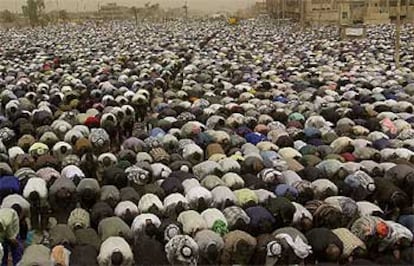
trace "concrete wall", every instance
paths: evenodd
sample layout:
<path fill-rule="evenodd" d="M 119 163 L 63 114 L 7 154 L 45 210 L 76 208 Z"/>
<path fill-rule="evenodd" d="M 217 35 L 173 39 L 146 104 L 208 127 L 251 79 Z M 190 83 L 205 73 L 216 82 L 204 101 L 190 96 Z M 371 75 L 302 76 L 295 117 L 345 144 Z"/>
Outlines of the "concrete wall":
<path fill-rule="evenodd" d="M 386 1 L 380 0 L 368 0 L 371 2 L 365 2 L 366 4 L 359 8 L 351 7 L 350 22 L 355 21 L 364 21 L 365 24 L 378 24 L 390 22 L 390 19 L 395 18 L 397 11 L 397 7 L 390 6 L 389 12 L 387 12 Z M 340 3 L 335 0 L 305 0 L 305 20 L 310 23 L 315 24 L 333 24 L 337 23 L 340 16 L 338 8 Z M 297 20 L 300 20 L 300 8 L 298 0 L 286 0 L 285 17 Z M 405 4 L 401 4 L 401 16 L 406 17 L 407 20 L 414 21 L 414 0 L 406 0 L 409 1 L 408 9 Z M 282 0 L 266 0 L 267 6 L 269 12 L 280 12 Z"/>
<path fill-rule="evenodd" d="M 339 16 L 339 12 L 334 10 L 335 11 L 320 11 L 322 12 L 314 11 L 312 12 L 307 14 L 305 19 L 313 24 L 321 23 L 322 24 L 328 24 L 337 23 L 338 21 Z"/>

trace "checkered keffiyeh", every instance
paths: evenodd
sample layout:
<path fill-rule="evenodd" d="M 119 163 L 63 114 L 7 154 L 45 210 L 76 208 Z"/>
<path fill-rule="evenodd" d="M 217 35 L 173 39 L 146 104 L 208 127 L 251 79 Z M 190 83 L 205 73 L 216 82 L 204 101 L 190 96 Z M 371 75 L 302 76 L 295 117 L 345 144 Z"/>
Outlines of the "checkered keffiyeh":
<path fill-rule="evenodd" d="M 20 181 L 32 178 L 33 177 L 38 177 L 36 173 L 33 169 L 25 167 L 24 168 L 20 168 L 20 169 L 16 171 L 14 175 L 17 177 L 18 177 L 19 181 Z"/>
<path fill-rule="evenodd" d="M 172 264 L 176 264 L 176 261 L 188 265 L 192 265 L 190 266 L 196 265 L 199 257 L 199 249 L 197 244 L 190 236 L 184 235 L 176 235 L 166 244 L 165 249 L 168 261 Z"/>
<path fill-rule="evenodd" d="M 110 142 L 110 138 L 108 134 L 104 129 L 100 128 L 96 128 L 92 129 L 90 134 L 89 137 L 90 142 L 95 146 L 97 146 L 101 147 L 105 145 Z"/>
<path fill-rule="evenodd" d="M 355 249 L 359 247 L 365 249 L 366 249 L 364 242 L 349 230 L 346 228 L 338 228 L 331 231 L 342 241 L 343 245 L 343 256 L 345 257 L 349 257 Z"/>
<path fill-rule="evenodd" d="M 333 196 L 325 199 L 325 202 L 330 204 L 338 208 L 342 211 L 345 216 L 350 217 L 355 217 L 358 213 L 358 206 L 354 200 L 348 197 L 342 196 Z"/>
<path fill-rule="evenodd" d="M 168 153 L 162 148 L 158 147 L 159 148 L 154 148 L 148 153 L 151 155 L 155 162 L 168 162 L 170 159 L 170 157 Z"/>
<path fill-rule="evenodd" d="M 251 223 L 250 222 L 250 218 L 245 211 L 241 208 L 236 206 L 231 206 L 233 207 L 229 207 L 223 210 L 223 213 L 228 223 L 229 227 L 231 227 L 235 225 L 239 219 L 241 219 L 247 224 Z"/>
<path fill-rule="evenodd" d="M 85 229 L 89 227 L 90 225 L 90 217 L 89 212 L 86 211 L 86 210 L 79 208 L 75 208 L 71 213 L 68 219 L 68 225 L 73 229 L 80 227 Z"/>
<path fill-rule="evenodd" d="M 153 149 L 157 148 L 162 146 L 162 145 L 159 139 L 155 137 L 151 136 L 147 138 L 144 141 L 145 145 L 152 148 Z"/>
<path fill-rule="evenodd" d="M 128 167 L 125 171 L 126 175 L 127 173 L 127 178 L 132 182 L 138 185 L 144 185 L 150 182 L 151 174 L 150 172 L 137 166 L 133 165 L 134 166 Z"/>
<path fill-rule="evenodd" d="M 388 235 L 389 231 L 388 226 L 387 227 L 385 221 L 378 217 L 374 216 L 367 216 L 369 215 L 358 218 L 354 223 L 353 223 L 350 230 L 354 234 L 364 242 L 369 238 L 377 233 L 385 237 Z M 386 225 L 380 227 L 379 225 Z M 380 231 L 379 230 L 379 229 L 383 229 L 384 230 Z"/>
<path fill-rule="evenodd" d="M 193 114 L 189 112 L 184 112 L 180 114 L 177 118 L 177 120 L 184 121 L 189 122 L 187 121 L 192 121 L 196 119 L 196 116 Z"/>

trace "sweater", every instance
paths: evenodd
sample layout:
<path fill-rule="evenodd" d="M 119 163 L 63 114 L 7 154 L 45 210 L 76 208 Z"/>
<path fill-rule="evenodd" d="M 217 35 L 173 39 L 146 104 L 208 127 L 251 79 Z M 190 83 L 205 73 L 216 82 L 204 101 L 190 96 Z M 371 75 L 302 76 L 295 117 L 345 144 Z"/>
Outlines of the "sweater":
<path fill-rule="evenodd" d="M 10 239 L 16 239 L 18 234 L 20 230 L 20 226 L 19 219 L 17 212 L 13 209 L 9 208 L 4 208 L 0 209 L 0 223 L 2 227 L 3 230 L 0 231 L 0 243 L 3 243 L 5 240 Z"/>
<path fill-rule="evenodd" d="M 114 252 L 121 252 L 123 256 L 123 262 L 120 266 L 129 266 L 133 265 L 133 254 L 131 249 L 129 245 L 122 237 L 117 236 L 113 236 L 108 238 L 102 243 L 99 254 L 97 259 L 99 266 L 111 266 L 111 257 Z"/>

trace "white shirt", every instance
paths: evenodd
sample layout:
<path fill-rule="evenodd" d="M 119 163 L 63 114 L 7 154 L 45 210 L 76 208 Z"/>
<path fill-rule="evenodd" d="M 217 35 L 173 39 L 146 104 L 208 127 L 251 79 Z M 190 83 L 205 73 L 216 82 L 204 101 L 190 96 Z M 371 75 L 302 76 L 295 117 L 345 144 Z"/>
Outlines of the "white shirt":
<path fill-rule="evenodd" d="M 99 254 L 97 258 L 98 264 L 101 266 L 110 266 L 112 265 L 111 261 L 111 257 L 114 252 L 121 252 L 123 256 L 124 260 L 123 261 L 122 266 L 129 266 L 133 265 L 133 254 L 131 248 L 124 238 L 120 237 L 109 237 L 101 245 Z"/>
<path fill-rule="evenodd" d="M 361 165 L 360 163 L 352 162 L 345 162 L 347 163 L 343 163 L 342 167 L 349 173 L 353 173 L 361 169 Z"/>
<path fill-rule="evenodd" d="M 381 156 L 384 160 L 388 160 L 389 158 L 395 154 L 396 154 L 396 149 L 390 148 L 385 148 L 380 151 Z"/>
<path fill-rule="evenodd" d="M 138 208 L 141 213 L 146 212 L 147 212 L 152 205 L 155 204 L 157 208 L 161 211 L 163 210 L 163 204 L 156 194 L 149 193 L 144 195 L 140 198 L 140 199 L 138 203 Z"/>
<path fill-rule="evenodd" d="M 30 211 L 30 203 L 24 198 L 21 195 L 17 194 L 11 194 L 4 198 L 1 205 L 1 208 L 11 208 L 14 204 L 18 204 L 22 209 L 28 218 L 29 217 Z"/>
<path fill-rule="evenodd" d="M 171 207 L 175 207 L 179 202 L 183 202 L 186 205 L 188 205 L 188 201 L 182 194 L 178 193 L 173 193 L 164 198 L 164 209 L 167 209 Z"/>
<path fill-rule="evenodd" d="M 278 153 L 281 157 L 285 159 L 288 158 L 302 157 L 302 154 L 300 153 L 296 150 L 290 147 L 286 147 L 279 150 Z"/>
<path fill-rule="evenodd" d="M 282 175 L 280 179 L 280 182 L 291 186 L 295 183 L 303 180 L 302 179 L 296 172 L 289 170 L 287 170 L 282 172 Z"/>
<path fill-rule="evenodd" d="M 115 211 L 115 215 L 119 217 L 124 215 L 128 209 L 129 209 L 132 214 L 138 215 L 139 213 L 138 206 L 137 208 L 136 204 L 130 201 L 121 201 L 123 202 L 119 202 L 115 208 L 114 213 Z"/>
<path fill-rule="evenodd" d="M 236 172 L 240 171 L 241 167 L 239 163 L 235 160 L 231 158 L 225 158 L 221 160 L 220 159 L 219 163 L 221 166 L 224 172 L 236 171 Z"/>
<path fill-rule="evenodd" d="M 189 210 L 183 212 L 178 216 L 177 221 L 183 225 L 183 232 L 190 235 L 207 228 L 207 225 L 203 217 L 197 212 L 193 210 Z"/>
<path fill-rule="evenodd" d="M 153 176 L 157 178 L 158 179 L 164 179 L 168 177 L 171 174 L 172 170 L 167 166 L 161 163 L 153 163 L 155 164 L 151 164 L 151 167 L 153 172 Z"/>
<path fill-rule="evenodd" d="M 254 191 L 257 196 L 259 200 L 259 203 L 264 203 L 270 198 L 276 198 L 276 195 L 272 192 L 268 190 L 264 189 L 256 189 L 258 190 L 254 190 Z"/>
<path fill-rule="evenodd" d="M 237 202 L 237 199 L 231 189 L 225 186 L 220 186 L 216 187 L 211 191 L 213 199 L 213 203 L 212 205 L 216 207 L 219 207 L 227 201 L 225 200 L 229 200 L 234 203 Z"/>
<path fill-rule="evenodd" d="M 77 176 L 82 179 L 82 178 L 86 177 L 85 176 L 81 169 L 78 167 L 74 165 L 69 165 L 65 167 L 64 167 L 61 172 L 61 176 L 64 177 L 68 178 L 72 180 Z"/>
<path fill-rule="evenodd" d="M 37 177 L 31 177 L 33 178 L 29 178 L 24 188 L 23 192 L 23 196 L 27 199 L 28 199 L 31 192 L 36 191 L 39 195 L 41 200 L 47 199 L 48 193 L 48 191 L 46 181 L 41 178 Z"/>
<path fill-rule="evenodd" d="M 245 183 L 244 181 L 238 174 L 234 173 L 227 173 L 222 177 L 222 181 L 229 187 L 234 189 L 243 188 Z"/>
<path fill-rule="evenodd" d="M 197 203 L 198 199 L 203 198 L 204 198 L 207 204 L 209 204 L 212 200 L 212 195 L 210 191 L 203 187 L 199 186 L 195 187 L 194 187 L 187 192 L 189 193 L 186 193 L 186 197 L 188 201 L 190 204 L 195 203 Z"/>
<path fill-rule="evenodd" d="M 19 155 L 24 155 L 25 153 L 20 147 L 16 146 L 14 147 L 13 147 L 9 149 L 8 150 L 8 156 L 10 161 L 14 161 L 15 158 Z"/>
<path fill-rule="evenodd" d="M 131 228 L 134 233 L 139 232 L 140 232 L 145 228 L 147 219 L 148 220 L 151 220 L 154 225 L 158 228 L 161 224 L 161 222 L 159 218 L 155 215 L 151 213 L 144 213 L 146 214 L 141 214 L 134 218 Z"/>
<path fill-rule="evenodd" d="M 404 148 L 397 148 L 395 152 L 398 157 L 401 158 L 408 160 L 410 160 L 411 157 L 414 156 L 414 152 L 411 151 L 411 150 Z"/>
<path fill-rule="evenodd" d="M 205 221 L 207 226 L 209 229 L 213 228 L 214 223 L 218 220 L 219 220 L 223 221 L 226 225 L 227 227 L 227 221 L 223 213 L 219 210 L 215 208 L 209 208 L 211 209 L 207 209 L 202 212 L 201 215 Z"/>
<path fill-rule="evenodd" d="M 372 215 L 373 212 L 378 212 L 383 213 L 382 209 L 378 206 L 370 202 L 366 201 L 360 201 L 355 204 L 357 204 L 360 216 L 365 216 Z"/>
<path fill-rule="evenodd" d="M 4 254 L 4 252 L 2 244 L 0 242 L 0 261 L 2 261 Z"/>
<path fill-rule="evenodd" d="M 319 179 L 314 181 L 310 184 L 312 184 L 312 188 L 315 192 L 319 193 L 323 193 L 325 191 L 329 188 L 333 189 L 332 190 L 335 194 L 336 196 L 338 193 L 338 189 L 336 185 L 334 183 L 327 179 Z"/>
<path fill-rule="evenodd" d="M 183 158 L 186 160 L 191 160 L 193 155 L 197 153 L 198 155 L 199 153 L 201 160 L 203 157 L 204 153 L 202 149 L 197 145 L 193 143 L 193 144 L 186 145 L 183 150 Z"/>
<path fill-rule="evenodd" d="M 194 178 L 190 178 L 192 179 L 187 179 L 182 182 L 183 187 L 184 189 L 184 193 L 187 194 L 192 188 L 196 187 L 201 186 L 198 180 Z"/>
<path fill-rule="evenodd" d="M 299 221 L 303 218 L 301 217 L 306 217 L 310 219 L 311 221 L 313 220 L 313 216 L 312 215 L 305 207 L 298 203 L 294 202 L 291 203 L 295 206 L 295 208 L 296 210 L 293 217 L 293 222 L 296 223 L 301 222 Z"/>
<path fill-rule="evenodd" d="M 376 162 L 371 160 L 364 160 L 360 162 L 361 168 L 367 170 L 368 172 L 372 172 L 374 168 L 376 168 L 381 169 L 380 165 Z"/>
<path fill-rule="evenodd" d="M 384 162 L 386 163 L 381 163 L 379 164 L 381 168 L 383 171 L 387 171 L 393 167 L 397 165 L 394 163 L 388 162 Z"/>

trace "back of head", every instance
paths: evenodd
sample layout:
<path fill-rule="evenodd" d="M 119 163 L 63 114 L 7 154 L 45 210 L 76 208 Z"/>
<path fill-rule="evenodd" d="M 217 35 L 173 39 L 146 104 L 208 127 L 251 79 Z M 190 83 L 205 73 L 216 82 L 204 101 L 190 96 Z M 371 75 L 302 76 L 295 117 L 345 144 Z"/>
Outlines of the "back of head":
<path fill-rule="evenodd" d="M 300 222 L 299 228 L 300 230 L 305 232 L 309 230 L 313 227 L 313 223 L 311 219 L 307 217 L 303 217 Z"/>
<path fill-rule="evenodd" d="M 158 232 L 158 230 L 156 226 L 151 222 L 150 222 L 146 225 L 145 229 L 145 233 L 149 236 L 152 237 L 156 235 Z"/>
<path fill-rule="evenodd" d="M 342 253 L 341 249 L 336 245 L 334 244 L 329 244 L 327 248 L 326 249 L 326 260 L 334 262 L 339 260 L 340 257 Z"/>
<path fill-rule="evenodd" d="M 212 262 L 216 262 L 219 256 L 219 251 L 217 250 L 217 246 L 214 244 L 210 244 L 207 248 L 207 255 L 208 259 Z"/>
<path fill-rule="evenodd" d="M 39 192 L 33 191 L 29 194 L 28 200 L 29 199 L 30 204 L 36 206 L 40 204 L 40 197 L 38 193 Z"/>
<path fill-rule="evenodd" d="M 23 215 L 23 210 L 21 206 L 18 204 L 14 204 L 10 207 L 15 210 L 19 217 L 21 217 L 22 213 Z"/>
<path fill-rule="evenodd" d="M 122 265 L 124 259 L 122 253 L 120 251 L 116 251 L 112 253 L 111 258 L 111 262 L 113 266 L 118 266 Z"/>

